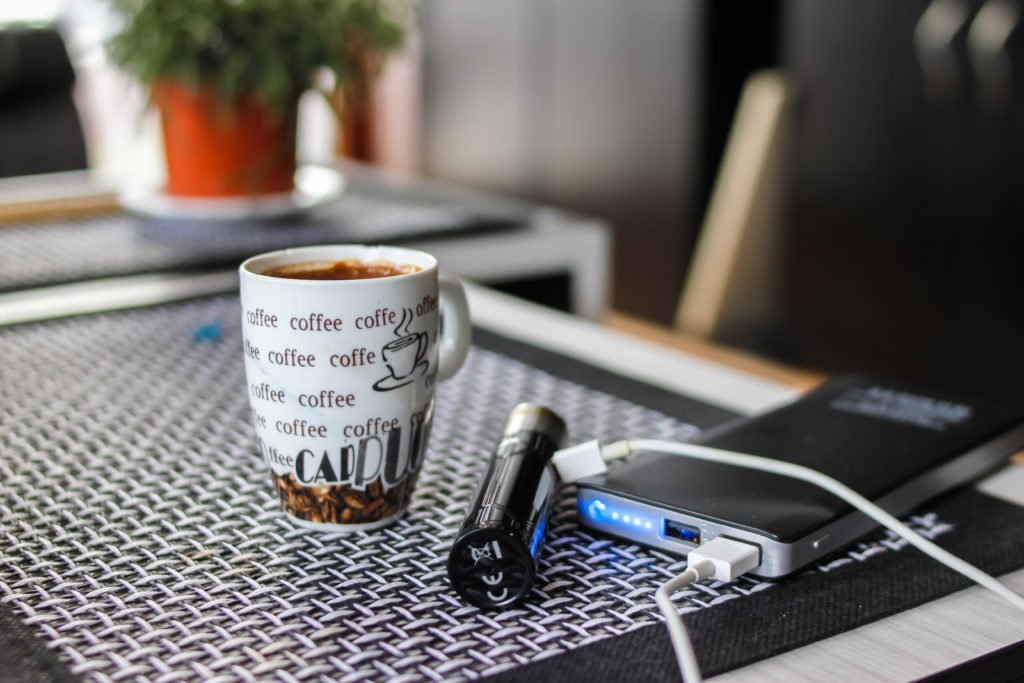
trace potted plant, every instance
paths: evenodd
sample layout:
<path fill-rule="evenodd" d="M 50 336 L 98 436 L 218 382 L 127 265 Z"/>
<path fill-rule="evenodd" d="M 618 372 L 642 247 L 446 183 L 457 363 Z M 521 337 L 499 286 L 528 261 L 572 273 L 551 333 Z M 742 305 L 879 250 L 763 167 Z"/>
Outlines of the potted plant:
<path fill-rule="evenodd" d="M 291 190 L 295 168 L 295 130 L 299 95 L 311 87 L 317 70 L 328 69 L 334 73 L 337 92 L 358 93 L 366 92 L 367 64 L 379 64 L 383 55 L 401 45 L 403 33 L 393 6 L 380 0 L 114 0 L 113 5 L 124 23 L 107 45 L 113 60 L 150 87 L 151 100 L 159 109 L 163 126 L 168 176 L 166 194 L 185 197 L 214 197 L 273 194 Z"/>

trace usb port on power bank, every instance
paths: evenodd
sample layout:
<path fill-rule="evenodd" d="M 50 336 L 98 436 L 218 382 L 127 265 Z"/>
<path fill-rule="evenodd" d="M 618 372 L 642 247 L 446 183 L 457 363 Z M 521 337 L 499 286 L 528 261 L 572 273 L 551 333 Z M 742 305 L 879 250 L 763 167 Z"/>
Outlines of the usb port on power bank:
<path fill-rule="evenodd" d="M 671 539 L 681 541 L 692 544 L 699 545 L 701 534 L 698 528 L 677 522 L 669 519 L 664 519 L 664 536 Z"/>

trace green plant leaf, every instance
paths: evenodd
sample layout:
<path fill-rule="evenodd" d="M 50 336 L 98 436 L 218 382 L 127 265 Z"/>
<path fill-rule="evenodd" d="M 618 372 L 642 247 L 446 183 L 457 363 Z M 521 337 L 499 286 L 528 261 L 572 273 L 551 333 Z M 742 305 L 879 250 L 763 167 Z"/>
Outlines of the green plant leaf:
<path fill-rule="evenodd" d="M 333 70 L 338 84 L 348 93 L 362 93 L 387 53 L 400 48 L 404 36 L 403 19 L 408 16 L 406 3 L 396 0 L 111 0 L 114 10 L 124 20 L 121 28 L 108 42 L 108 51 L 113 61 L 148 84 L 165 79 L 178 80 L 189 86 L 212 85 L 223 100 L 230 101 L 244 94 L 253 94 L 273 111 L 284 112 L 310 83 L 314 72 L 321 67 Z"/>

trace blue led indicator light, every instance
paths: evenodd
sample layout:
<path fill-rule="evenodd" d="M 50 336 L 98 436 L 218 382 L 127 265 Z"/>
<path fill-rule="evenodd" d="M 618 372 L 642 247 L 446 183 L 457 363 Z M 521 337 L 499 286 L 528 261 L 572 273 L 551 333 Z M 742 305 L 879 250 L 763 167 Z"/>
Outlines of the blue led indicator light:
<path fill-rule="evenodd" d="M 599 499 L 592 499 L 582 508 L 590 519 L 608 524 L 613 521 L 617 524 L 625 524 L 632 528 L 646 530 L 651 530 L 655 527 L 652 522 L 639 515 L 618 510 Z"/>

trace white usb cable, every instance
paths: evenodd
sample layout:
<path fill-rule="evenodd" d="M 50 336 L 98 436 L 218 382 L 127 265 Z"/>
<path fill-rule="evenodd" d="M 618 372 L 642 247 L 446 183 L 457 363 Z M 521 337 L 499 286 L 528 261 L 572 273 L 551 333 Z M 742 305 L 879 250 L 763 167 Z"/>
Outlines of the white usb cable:
<path fill-rule="evenodd" d="M 616 442 L 602 448 L 597 440 L 583 443 L 557 452 L 551 461 L 564 482 L 569 483 L 607 471 L 607 462 L 623 458 L 637 451 L 656 452 L 772 473 L 808 482 L 834 494 L 939 562 L 998 595 L 1019 609 L 1024 610 L 1024 598 L 985 572 L 940 547 L 917 533 L 874 503 L 833 478 L 806 467 L 769 458 L 734 452 L 692 444 L 643 439 Z M 729 539 L 717 538 L 689 553 L 687 570 L 661 586 L 656 593 L 656 603 L 665 617 L 682 675 L 687 683 L 693 683 L 702 679 L 693 649 L 680 616 L 670 600 L 672 594 L 689 584 L 709 578 L 726 581 L 732 580 L 756 567 L 760 561 L 756 546 Z"/>
<path fill-rule="evenodd" d="M 691 584 L 710 578 L 722 581 L 732 581 L 757 566 L 760 561 L 759 550 L 756 546 L 729 539 L 719 537 L 690 552 L 687 556 L 687 570 L 662 584 L 655 594 L 656 604 L 665 618 L 681 674 L 686 683 L 701 681 L 702 677 L 693 647 L 684 624 L 672 601 L 673 594 Z"/>

